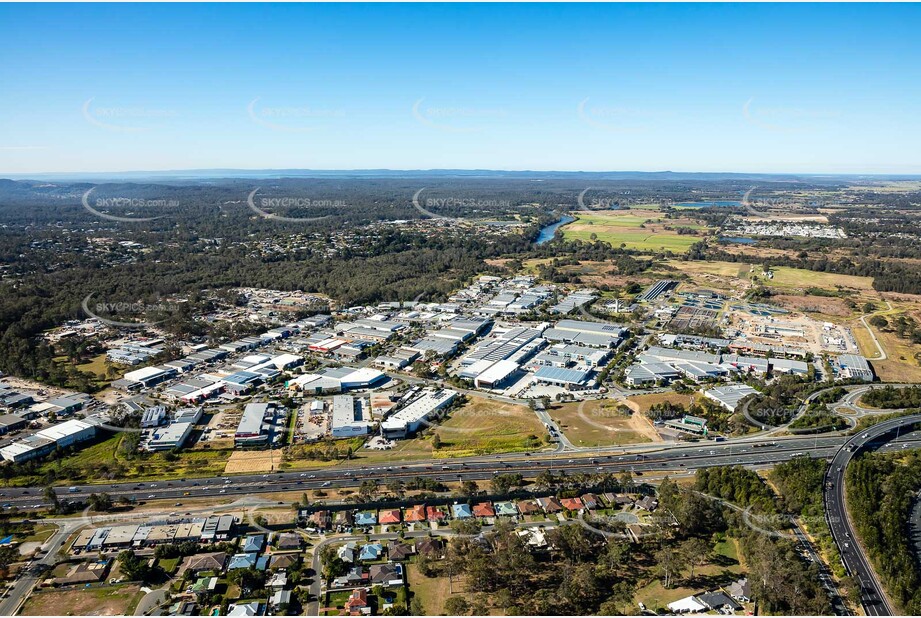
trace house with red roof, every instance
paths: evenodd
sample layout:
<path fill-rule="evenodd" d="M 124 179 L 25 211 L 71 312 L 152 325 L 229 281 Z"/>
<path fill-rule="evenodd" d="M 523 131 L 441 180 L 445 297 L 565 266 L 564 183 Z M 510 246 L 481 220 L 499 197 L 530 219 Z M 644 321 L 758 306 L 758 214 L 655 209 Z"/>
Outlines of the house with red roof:
<path fill-rule="evenodd" d="M 379 511 L 378 520 L 378 524 L 399 524 L 401 520 L 401 511 L 398 509 L 390 509 L 388 510 L 383 510 Z"/>
<path fill-rule="evenodd" d="M 414 505 L 413 507 L 406 509 L 403 518 L 406 523 L 422 522 L 426 521 L 426 506 L 421 504 L 419 505 Z"/>
<path fill-rule="evenodd" d="M 580 498 L 576 497 L 577 498 L 564 498 L 560 500 L 560 502 L 563 508 L 570 511 L 578 511 L 584 509 L 584 504 Z"/>
<path fill-rule="evenodd" d="M 354 589 L 345 604 L 345 608 L 349 615 L 358 615 L 360 614 L 369 607 L 367 589 L 365 588 Z"/>
<path fill-rule="evenodd" d="M 475 517 L 483 518 L 488 517 L 495 517 L 495 510 L 490 502 L 482 502 L 473 506 L 472 510 Z"/>
<path fill-rule="evenodd" d="M 428 521 L 433 522 L 443 521 L 448 518 L 448 512 L 441 507 L 433 506 L 428 506 L 426 509 L 426 513 Z"/>

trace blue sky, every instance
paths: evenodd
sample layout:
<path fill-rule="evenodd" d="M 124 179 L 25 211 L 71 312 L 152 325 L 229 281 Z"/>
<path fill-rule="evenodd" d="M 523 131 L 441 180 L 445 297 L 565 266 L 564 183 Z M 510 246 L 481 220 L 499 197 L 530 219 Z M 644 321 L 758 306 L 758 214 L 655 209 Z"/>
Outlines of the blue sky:
<path fill-rule="evenodd" d="M 558 4 L 262 5 L 8 5 L 0 7 L 0 173 L 122 171 L 209 168 L 419 169 L 440 168 L 861 173 L 921 173 L 921 8 L 917 5 Z"/>

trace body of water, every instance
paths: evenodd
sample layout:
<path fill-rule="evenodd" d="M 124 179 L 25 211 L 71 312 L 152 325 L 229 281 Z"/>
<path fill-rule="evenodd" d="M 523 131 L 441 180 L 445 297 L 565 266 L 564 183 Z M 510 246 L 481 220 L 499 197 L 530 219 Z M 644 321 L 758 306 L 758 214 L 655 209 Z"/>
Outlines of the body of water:
<path fill-rule="evenodd" d="M 743 237 L 720 237 L 718 241 L 727 243 L 748 244 L 753 244 L 757 242 L 756 239 L 749 238 Z"/>
<path fill-rule="evenodd" d="M 568 215 L 564 215 L 560 220 L 541 229 L 535 243 L 536 244 L 540 245 L 552 240 L 557 229 L 563 225 L 575 221 L 575 217 Z"/>

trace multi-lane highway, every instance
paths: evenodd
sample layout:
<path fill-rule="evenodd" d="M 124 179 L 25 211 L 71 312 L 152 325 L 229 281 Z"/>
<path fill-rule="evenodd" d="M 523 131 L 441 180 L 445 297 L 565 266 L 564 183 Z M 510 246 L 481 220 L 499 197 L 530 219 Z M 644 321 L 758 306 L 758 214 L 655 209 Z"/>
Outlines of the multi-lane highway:
<path fill-rule="evenodd" d="M 385 483 L 394 479 L 407 481 L 419 477 L 445 482 L 461 480 L 485 481 L 500 473 L 519 473 L 531 479 L 547 469 L 558 475 L 662 471 L 687 472 L 701 467 L 721 465 L 768 465 L 788 460 L 797 455 L 832 458 L 846 439 L 839 436 L 794 437 L 762 440 L 694 443 L 687 445 L 662 445 L 642 450 L 623 449 L 589 455 L 581 453 L 571 456 L 542 454 L 386 463 L 367 465 L 350 462 L 331 468 L 302 471 L 151 482 L 126 482 L 54 488 L 60 499 L 85 499 L 92 493 L 106 493 L 116 499 L 123 496 L 141 501 L 208 497 L 217 498 L 243 495 L 357 486 L 364 480 L 372 479 Z M 0 504 L 5 508 L 33 508 L 46 503 L 42 488 L 0 488 Z M 921 434 L 905 434 L 897 447 L 906 444 L 921 446 Z"/>
<path fill-rule="evenodd" d="M 900 436 L 907 433 L 911 427 L 921 422 L 921 413 L 885 421 L 873 426 L 847 441 L 835 454 L 827 471 L 824 498 L 826 515 L 832 536 L 838 547 L 845 567 L 860 587 L 861 600 L 867 615 L 893 615 L 893 609 L 878 578 L 861 546 L 847 512 L 844 480 L 846 468 L 851 459 L 861 451 L 868 449 L 900 447 Z"/>

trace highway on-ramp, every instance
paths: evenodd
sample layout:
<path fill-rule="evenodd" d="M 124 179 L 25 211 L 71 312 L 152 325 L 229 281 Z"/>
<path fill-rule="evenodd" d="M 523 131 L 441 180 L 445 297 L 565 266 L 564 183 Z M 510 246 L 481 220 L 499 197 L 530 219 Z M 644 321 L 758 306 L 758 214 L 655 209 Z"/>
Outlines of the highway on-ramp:
<path fill-rule="evenodd" d="M 878 423 L 850 439 L 835 454 L 826 474 L 824 498 L 826 515 L 833 539 L 838 547 L 845 567 L 860 587 L 861 600 L 867 615 L 880 616 L 894 615 L 894 611 L 886 594 L 860 543 L 847 511 L 845 491 L 845 474 L 847 466 L 853 457 L 864 450 L 891 447 L 893 440 L 921 421 L 921 414 L 913 414 Z"/>

